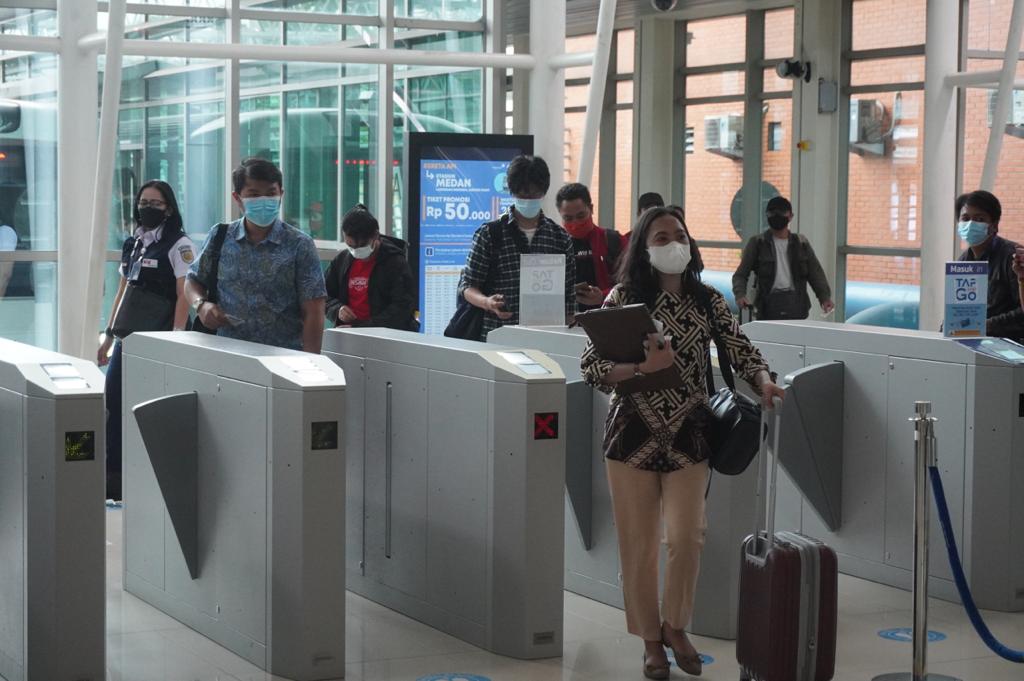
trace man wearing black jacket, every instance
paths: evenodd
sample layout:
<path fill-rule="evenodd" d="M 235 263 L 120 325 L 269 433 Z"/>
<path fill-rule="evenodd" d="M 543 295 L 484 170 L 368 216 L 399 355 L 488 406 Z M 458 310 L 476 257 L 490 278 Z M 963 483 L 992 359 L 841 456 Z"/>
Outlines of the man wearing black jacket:
<path fill-rule="evenodd" d="M 1019 279 L 1014 269 L 1015 252 L 1019 245 L 998 235 L 1001 216 L 1001 205 L 998 199 L 989 192 L 980 190 L 959 196 L 956 202 L 957 228 L 958 236 L 969 246 L 960 257 L 960 261 L 987 261 L 989 265 L 987 331 L 989 336 L 1006 338 L 1018 342 L 1024 342 L 1024 310 L 1021 306 Z"/>
<path fill-rule="evenodd" d="M 415 318 L 415 304 L 412 276 L 405 252 L 405 242 L 395 238 L 380 234 L 378 221 L 362 204 L 356 206 L 343 217 L 342 228 L 345 241 L 349 248 L 340 252 L 329 265 L 325 277 L 328 298 L 326 308 L 327 320 L 338 326 L 367 327 L 385 327 L 403 330 L 418 330 L 419 326 Z"/>

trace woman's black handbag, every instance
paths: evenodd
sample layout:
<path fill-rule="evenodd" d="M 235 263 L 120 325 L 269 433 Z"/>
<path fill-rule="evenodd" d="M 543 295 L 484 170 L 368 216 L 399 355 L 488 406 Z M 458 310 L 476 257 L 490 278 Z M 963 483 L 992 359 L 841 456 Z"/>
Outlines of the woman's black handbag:
<path fill-rule="evenodd" d="M 117 339 L 122 339 L 134 332 L 165 331 L 172 330 L 176 303 L 168 298 L 147 290 L 141 286 L 130 284 L 127 285 L 111 327 L 111 332 Z"/>
<path fill-rule="evenodd" d="M 709 464 L 713 471 L 726 475 L 738 475 L 744 472 L 758 453 L 761 439 L 761 406 L 755 401 L 737 391 L 731 365 L 725 350 L 725 344 L 715 331 L 714 315 L 708 293 L 702 291 L 702 301 L 716 347 L 720 370 L 728 387 L 715 391 L 709 351 L 707 381 L 710 408 L 712 413 L 707 432 L 711 452 Z"/>

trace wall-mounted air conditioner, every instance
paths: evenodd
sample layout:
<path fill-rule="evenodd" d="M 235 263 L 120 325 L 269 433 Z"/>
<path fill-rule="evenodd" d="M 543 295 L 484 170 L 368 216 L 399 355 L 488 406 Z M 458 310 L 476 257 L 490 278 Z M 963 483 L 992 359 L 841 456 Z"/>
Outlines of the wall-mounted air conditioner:
<path fill-rule="evenodd" d="M 1012 104 L 1005 131 L 1008 134 L 1017 137 L 1024 137 L 1024 91 L 1014 90 L 1012 94 Z M 996 102 L 997 91 L 993 90 L 989 92 L 989 98 L 987 116 L 987 124 L 990 129 L 992 126 Z"/>
<path fill-rule="evenodd" d="M 850 105 L 850 124 L 849 139 L 851 151 L 863 155 L 870 155 L 883 156 L 887 153 L 887 141 L 886 110 L 884 104 L 875 99 L 863 99 L 851 98 Z"/>
<path fill-rule="evenodd" d="M 743 158 L 743 132 L 744 120 L 742 115 L 731 114 L 727 115 L 704 117 L 704 150 L 716 154 L 732 159 L 738 160 Z"/>

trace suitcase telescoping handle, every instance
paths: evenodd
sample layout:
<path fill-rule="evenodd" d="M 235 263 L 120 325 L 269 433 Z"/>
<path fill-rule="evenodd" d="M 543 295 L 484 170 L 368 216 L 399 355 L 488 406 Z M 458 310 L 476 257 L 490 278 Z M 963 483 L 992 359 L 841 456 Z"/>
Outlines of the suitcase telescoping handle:
<path fill-rule="evenodd" d="M 779 440 L 781 425 L 782 399 L 775 397 L 773 401 L 773 410 L 762 410 L 762 418 L 757 487 L 757 510 L 755 514 L 754 543 L 757 556 L 767 555 L 768 548 L 775 542 L 775 523 L 778 469 L 779 463 Z M 767 488 L 767 511 L 764 497 L 766 477 L 769 477 Z M 770 477 L 768 475 L 768 455 L 770 450 L 771 456 L 771 464 Z M 762 528 L 765 534 L 765 542 L 759 540 Z M 769 417 L 772 417 L 774 422 L 769 430 Z M 767 443 L 771 435 L 771 448 Z"/>

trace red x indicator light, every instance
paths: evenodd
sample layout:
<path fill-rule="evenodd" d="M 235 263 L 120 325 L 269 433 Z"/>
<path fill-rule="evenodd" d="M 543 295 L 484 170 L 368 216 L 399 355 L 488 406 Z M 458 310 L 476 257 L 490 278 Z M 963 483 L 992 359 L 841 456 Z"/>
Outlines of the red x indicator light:
<path fill-rule="evenodd" d="M 558 415 L 555 411 L 550 413 L 536 413 L 534 416 L 534 440 L 558 439 Z"/>

